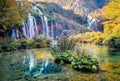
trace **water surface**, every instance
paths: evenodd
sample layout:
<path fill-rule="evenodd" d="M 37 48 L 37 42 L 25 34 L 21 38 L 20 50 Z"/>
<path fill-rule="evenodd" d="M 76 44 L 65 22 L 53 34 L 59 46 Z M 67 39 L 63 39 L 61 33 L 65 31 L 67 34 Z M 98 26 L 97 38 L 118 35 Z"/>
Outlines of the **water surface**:
<path fill-rule="evenodd" d="M 101 71 L 98 73 L 84 73 L 73 70 L 70 65 L 60 65 L 53 62 L 54 59 L 51 54 L 49 49 L 31 49 L 18 51 L 14 52 L 10 52 L 2 53 L 0 55 L 0 81 L 120 81 L 120 50 L 115 49 L 111 49 L 104 46 L 100 46 L 88 44 L 84 44 L 80 46 L 81 51 L 85 50 L 89 55 L 93 55 L 95 57 L 99 60 L 101 69 L 103 69 L 103 71 Z"/>

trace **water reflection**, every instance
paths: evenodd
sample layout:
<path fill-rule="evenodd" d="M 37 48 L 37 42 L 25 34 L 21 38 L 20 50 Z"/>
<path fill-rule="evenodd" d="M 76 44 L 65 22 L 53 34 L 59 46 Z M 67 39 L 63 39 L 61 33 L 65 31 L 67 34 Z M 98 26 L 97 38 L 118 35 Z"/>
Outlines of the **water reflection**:
<path fill-rule="evenodd" d="M 113 62 L 120 63 L 120 59 L 119 61 L 120 55 L 120 50 L 116 49 L 109 48 L 105 46 L 100 46 L 92 44 L 93 45 L 89 44 L 83 44 L 83 46 L 82 44 L 80 48 L 82 52 L 84 49 L 87 53 L 88 54 L 93 56 L 97 58 L 101 64 L 108 64 L 109 62 Z"/>
<path fill-rule="evenodd" d="M 47 49 L 41 49 L 23 50 L 15 52 L 1 53 L 0 56 L 0 81 L 52 81 L 50 80 L 55 81 L 96 81 L 100 76 L 100 80 L 101 80 L 105 78 L 106 79 L 107 77 L 108 81 L 120 81 L 119 74 L 120 76 L 120 51 L 115 49 L 110 49 L 106 47 L 102 46 L 98 46 L 89 44 L 85 44 L 83 45 L 79 45 L 81 46 L 77 49 L 81 49 L 81 51 L 85 50 L 86 52 L 87 53 L 94 56 L 99 60 L 100 64 L 100 66 L 106 70 L 107 71 L 100 74 L 86 74 L 79 72 L 74 71 L 71 67 L 72 66 L 66 65 L 62 66 L 54 63 L 53 61 L 54 59 L 50 53 L 51 52 Z"/>
<path fill-rule="evenodd" d="M 34 50 L 32 54 L 32 52 L 29 52 L 23 56 L 23 67 L 22 68 L 26 69 L 24 68 L 28 69 L 29 67 L 29 70 L 25 70 L 30 74 L 31 74 L 35 77 L 36 77 L 42 74 L 42 73 L 46 73 L 47 72 L 48 73 L 47 71 L 49 70 L 49 73 L 54 73 L 59 72 L 60 72 L 60 68 L 61 67 L 58 67 L 59 66 L 52 61 L 52 58 L 49 57 L 49 59 L 47 55 L 48 54 L 44 54 L 45 58 L 39 58 L 41 57 L 37 58 L 39 57 L 35 54 L 34 55 Z M 59 71 L 55 71 L 58 70 L 58 69 L 55 69 L 56 67 L 59 68 L 59 69 Z"/>

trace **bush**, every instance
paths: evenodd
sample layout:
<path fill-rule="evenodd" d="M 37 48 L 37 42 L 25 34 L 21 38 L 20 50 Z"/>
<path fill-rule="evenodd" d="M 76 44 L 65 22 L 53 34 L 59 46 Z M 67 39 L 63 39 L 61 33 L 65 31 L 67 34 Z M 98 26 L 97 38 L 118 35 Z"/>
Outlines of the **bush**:
<path fill-rule="evenodd" d="M 8 39 L 3 39 L 0 43 L 0 50 L 3 51 L 14 51 L 18 49 L 18 43 L 16 41 Z"/>
<path fill-rule="evenodd" d="M 76 58 L 74 58 L 74 60 L 72 62 L 72 67 L 77 70 L 79 70 L 85 72 L 92 72 L 100 70 L 99 69 L 99 64 L 97 60 L 98 59 L 96 59 L 91 56 L 85 55 L 81 55 L 83 56 L 80 56 Z"/>
<path fill-rule="evenodd" d="M 100 45 L 101 45 L 103 41 L 103 37 L 102 36 L 98 36 L 94 39 L 94 43 Z"/>
<path fill-rule="evenodd" d="M 43 41 L 39 42 L 33 41 L 32 45 L 33 44 L 34 44 L 34 48 L 42 48 L 47 47 L 46 41 Z"/>
<path fill-rule="evenodd" d="M 59 50 L 64 52 L 69 50 L 69 51 L 73 50 L 73 49 L 76 44 L 76 40 L 75 40 L 72 38 L 65 37 L 61 37 L 58 41 L 58 44 Z"/>
<path fill-rule="evenodd" d="M 43 36 L 45 35 L 41 35 L 33 41 L 32 44 L 34 48 L 41 48 L 48 47 L 49 46 L 51 41 L 53 40 L 49 38 L 50 39 L 47 39 Z"/>
<path fill-rule="evenodd" d="M 66 51 L 68 52 L 62 52 L 58 54 L 54 54 L 53 56 L 55 57 L 55 62 L 63 64 L 67 64 L 72 62 L 72 55 L 70 51 Z"/>
<path fill-rule="evenodd" d="M 16 41 L 19 43 L 19 49 L 25 49 L 32 48 L 32 44 L 31 46 L 32 41 L 27 39 L 20 39 Z"/>
<path fill-rule="evenodd" d="M 0 42 L 0 52 L 5 51 L 14 51 L 18 49 L 24 49 L 35 48 L 39 48 L 48 47 L 51 41 L 51 39 L 46 39 L 42 36 L 39 36 L 41 37 L 34 40 L 35 41 L 32 40 L 24 39 L 12 40 L 8 38 L 4 39 L 1 39 Z"/>
<path fill-rule="evenodd" d="M 83 53 L 81 53 L 79 48 L 79 44 L 76 44 L 76 42 L 74 42 L 73 45 L 71 45 L 72 43 L 69 42 L 68 38 L 60 38 L 63 39 L 59 41 L 59 45 L 57 45 L 53 46 L 51 50 L 52 50 L 51 52 L 52 54 L 55 58 L 55 62 L 59 63 L 64 64 L 72 63 L 72 67 L 77 70 L 85 71 L 89 72 L 88 71 L 90 72 L 97 71 L 99 70 L 99 64 L 97 60 L 98 59 L 96 59 L 91 56 L 89 56 Z M 75 53 L 73 54 L 72 55 L 73 48 Z M 72 48 L 69 48 L 69 46 L 73 46 Z M 66 43 L 68 44 L 65 44 Z"/>
<path fill-rule="evenodd" d="M 76 44 L 75 40 L 72 38 L 64 37 L 62 37 L 58 39 L 57 45 L 53 46 L 52 45 L 51 52 L 52 54 L 55 58 L 55 62 L 63 63 L 66 64 L 64 63 L 68 64 L 66 63 L 71 63 L 72 59 L 72 54 L 71 50 L 72 52 Z"/>
<path fill-rule="evenodd" d="M 105 38 L 103 42 L 103 44 L 104 44 L 110 47 L 116 48 L 120 48 L 120 37 L 114 36 L 109 36 Z"/>

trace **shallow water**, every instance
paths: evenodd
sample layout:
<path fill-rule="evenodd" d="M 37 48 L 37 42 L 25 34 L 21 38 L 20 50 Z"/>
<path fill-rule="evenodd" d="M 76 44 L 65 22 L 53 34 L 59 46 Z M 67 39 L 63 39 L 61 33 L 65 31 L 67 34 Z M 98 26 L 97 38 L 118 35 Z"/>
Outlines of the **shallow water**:
<path fill-rule="evenodd" d="M 50 53 L 49 49 L 32 49 L 24 50 L 13 52 L 1 53 L 0 56 L 0 81 L 120 81 L 120 50 L 115 49 L 111 49 L 104 46 L 100 46 L 88 44 L 84 44 L 80 46 L 81 51 L 86 50 L 86 53 L 95 57 L 99 60 L 101 69 L 104 70 L 97 73 L 86 73 L 78 72 L 72 69 L 70 65 L 59 65 L 54 63 L 53 61 L 54 59 Z"/>

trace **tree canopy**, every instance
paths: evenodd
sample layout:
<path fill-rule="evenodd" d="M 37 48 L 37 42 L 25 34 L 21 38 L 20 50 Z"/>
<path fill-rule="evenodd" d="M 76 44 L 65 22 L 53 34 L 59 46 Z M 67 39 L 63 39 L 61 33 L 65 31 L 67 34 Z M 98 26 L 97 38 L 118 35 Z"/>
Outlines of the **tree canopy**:
<path fill-rule="evenodd" d="M 0 0 L 0 35 L 7 33 L 9 33 L 9 32 L 13 27 L 17 27 L 21 26 L 23 22 L 26 18 L 28 13 L 27 14 L 26 7 L 27 9 L 29 5 L 25 2 L 27 1 L 22 2 L 18 2 L 15 0 Z"/>
<path fill-rule="evenodd" d="M 108 3 L 109 4 L 104 7 L 104 11 L 102 15 L 105 20 L 104 24 L 103 22 L 104 26 L 104 32 L 106 33 L 107 31 L 108 34 L 113 33 L 115 35 L 120 36 L 120 0 L 112 0 Z"/>

